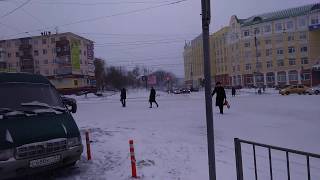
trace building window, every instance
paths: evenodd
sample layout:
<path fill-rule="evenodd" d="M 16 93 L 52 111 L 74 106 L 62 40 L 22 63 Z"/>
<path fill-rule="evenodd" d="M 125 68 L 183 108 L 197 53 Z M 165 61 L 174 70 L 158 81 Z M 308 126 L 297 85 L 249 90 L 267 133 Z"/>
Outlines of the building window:
<path fill-rule="evenodd" d="M 47 54 L 47 50 L 45 49 L 43 49 L 43 55 Z"/>
<path fill-rule="evenodd" d="M 38 56 L 39 54 L 38 50 L 34 50 L 34 56 Z"/>
<path fill-rule="evenodd" d="M 42 39 L 42 44 L 46 44 L 47 42 L 47 40 L 46 39 Z"/>
<path fill-rule="evenodd" d="M 265 25 L 264 28 L 264 32 L 266 33 L 271 32 L 271 25 Z"/>
<path fill-rule="evenodd" d="M 48 60 L 46 58 L 44 61 L 44 64 L 48 64 Z"/>
<path fill-rule="evenodd" d="M 87 55 L 85 50 L 84 52 L 84 56 L 86 56 Z"/>
<path fill-rule="evenodd" d="M 299 38 L 302 40 L 306 40 L 307 38 L 307 32 L 300 32 Z"/>
<path fill-rule="evenodd" d="M 303 64 L 304 65 L 309 64 L 308 58 L 301 58 L 301 64 Z"/>
<path fill-rule="evenodd" d="M 16 52 L 15 55 L 17 57 L 19 57 L 19 52 Z"/>
<path fill-rule="evenodd" d="M 277 62 L 277 66 L 280 67 L 284 66 L 284 60 L 282 59 L 278 59 Z"/>
<path fill-rule="evenodd" d="M 311 79 L 311 74 L 309 73 L 303 73 L 301 79 L 301 80 L 306 81 Z"/>
<path fill-rule="evenodd" d="M 267 67 L 268 69 L 272 68 L 273 64 L 272 66 L 272 61 L 267 61 Z"/>
<path fill-rule="evenodd" d="M 292 58 L 290 58 L 289 61 L 289 65 L 296 65 L 296 59 Z"/>
<path fill-rule="evenodd" d="M 271 44 L 272 40 L 271 42 L 271 39 L 267 39 L 266 41 L 265 39 L 265 43 L 266 45 Z"/>
<path fill-rule="evenodd" d="M 247 64 L 245 65 L 246 69 L 247 70 L 251 70 L 251 64 Z"/>
<path fill-rule="evenodd" d="M 294 35 L 288 35 L 287 39 L 289 40 L 287 41 L 294 41 Z"/>
<path fill-rule="evenodd" d="M 285 83 L 286 81 L 286 72 L 279 72 L 278 75 L 278 82 Z"/>
<path fill-rule="evenodd" d="M 283 55 L 284 53 L 283 49 L 282 48 L 278 48 L 280 49 L 277 49 L 277 55 Z"/>
<path fill-rule="evenodd" d="M 245 30 L 243 34 L 244 34 L 244 37 L 250 36 L 250 34 L 249 30 Z"/>
<path fill-rule="evenodd" d="M 272 49 L 266 49 L 266 56 L 271 56 L 272 54 Z"/>
<path fill-rule="evenodd" d="M 287 22 L 286 23 L 286 27 L 289 31 L 290 30 L 294 28 L 293 21 L 289 21 Z"/>
<path fill-rule="evenodd" d="M 46 76 L 47 75 L 49 75 L 49 70 L 47 68 L 45 71 Z"/>
<path fill-rule="evenodd" d="M 274 82 L 275 78 L 273 73 L 269 73 L 271 74 L 267 74 L 266 80 L 268 80 L 266 81 L 270 83 Z"/>
<path fill-rule="evenodd" d="M 9 58 L 11 57 L 11 53 L 9 53 L 7 54 Z"/>
<path fill-rule="evenodd" d="M 7 42 L 7 46 L 8 48 L 11 47 L 11 43 L 9 42 Z"/>
<path fill-rule="evenodd" d="M 53 36 L 51 39 L 51 44 L 54 44 L 55 42 L 55 38 Z"/>
<path fill-rule="evenodd" d="M 250 47 L 250 42 L 245 42 L 244 45 L 246 48 L 249 47 Z"/>
<path fill-rule="evenodd" d="M 292 47 L 288 47 L 288 53 L 290 54 L 295 53 L 295 47 L 291 46 Z"/>
<path fill-rule="evenodd" d="M 260 28 L 256 27 L 255 29 L 254 27 L 254 33 L 255 35 L 260 34 Z"/>
<path fill-rule="evenodd" d="M 278 31 L 283 31 L 282 23 L 276 23 L 275 26 L 275 30 Z"/>
<path fill-rule="evenodd" d="M 306 19 L 304 18 L 300 18 L 298 22 L 299 23 L 299 27 L 305 27 L 306 25 Z"/>
<path fill-rule="evenodd" d="M 290 71 L 289 74 L 289 81 L 298 81 L 298 72 L 296 71 Z"/>
<path fill-rule="evenodd" d="M 300 47 L 302 48 L 300 49 L 302 53 L 304 53 L 308 52 L 308 47 L 306 46 L 302 46 L 304 47 Z"/>
<path fill-rule="evenodd" d="M 311 25 L 315 25 L 319 24 L 319 20 L 317 15 L 313 16 L 311 18 Z"/>
<path fill-rule="evenodd" d="M 77 86 L 78 86 L 78 80 L 74 80 L 74 85 Z"/>

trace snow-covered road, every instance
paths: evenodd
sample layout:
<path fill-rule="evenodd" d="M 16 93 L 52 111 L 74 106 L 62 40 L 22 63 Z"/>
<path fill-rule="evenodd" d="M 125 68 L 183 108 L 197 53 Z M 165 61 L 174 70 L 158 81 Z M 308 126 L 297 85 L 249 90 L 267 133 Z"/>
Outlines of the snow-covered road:
<path fill-rule="evenodd" d="M 150 109 L 147 101 L 148 95 L 144 90 L 139 92 L 128 92 L 127 108 L 122 108 L 118 94 L 112 96 L 99 98 L 95 97 L 77 97 L 78 103 L 78 111 L 74 116 L 82 132 L 89 130 L 91 135 L 93 160 L 88 162 L 83 153 L 83 158 L 75 167 L 59 171 L 54 175 L 54 179 L 69 180 L 73 179 L 112 180 L 123 180 L 130 179 L 129 139 L 134 139 L 138 168 L 138 175 L 147 180 L 203 180 L 208 179 L 207 155 L 204 96 L 203 92 L 193 93 L 189 95 L 169 95 L 161 92 L 158 102 L 161 107 Z M 311 152 L 320 154 L 320 146 L 319 142 L 320 132 L 320 96 L 301 96 L 297 95 L 287 96 L 282 96 L 272 93 L 262 95 L 246 92 L 234 98 L 228 97 L 231 107 L 224 115 L 219 115 L 216 107 L 214 113 L 215 135 L 216 145 L 217 175 L 219 180 L 235 180 L 235 163 L 233 138 L 237 137 L 248 140 Z M 253 169 L 249 158 L 244 161 L 244 167 L 248 173 L 244 175 L 247 179 L 253 179 Z M 268 168 L 259 168 L 259 179 L 267 178 Z M 320 168 L 320 161 L 312 164 L 317 172 Z M 281 177 L 281 167 L 275 176 Z M 320 174 L 314 173 L 313 176 L 320 178 Z M 297 172 L 299 178 L 303 173 Z M 244 153 L 250 152 L 244 148 Z M 264 156 L 262 152 L 260 158 Z"/>

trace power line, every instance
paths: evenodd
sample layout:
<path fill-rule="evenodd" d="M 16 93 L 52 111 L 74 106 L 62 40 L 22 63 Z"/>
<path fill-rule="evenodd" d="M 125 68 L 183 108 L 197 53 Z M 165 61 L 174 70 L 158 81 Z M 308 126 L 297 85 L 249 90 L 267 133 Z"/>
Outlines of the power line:
<path fill-rule="evenodd" d="M 114 44 L 116 45 L 110 44 L 98 45 L 94 47 L 100 48 L 108 46 L 113 46 L 111 47 L 120 46 L 132 46 L 147 45 L 155 45 L 166 44 L 181 43 L 185 41 L 182 40 L 178 40 L 180 41 L 170 41 L 156 42 L 152 42 L 140 43 L 124 44 Z"/>
<path fill-rule="evenodd" d="M 169 39 L 159 39 L 153 40 L 137 41 L 121 42 L 117 42 L 111 43 L 113 42 L 107 43 L 97 43 L 94 45 L 99 45 L 97 46 L 104 45 L 121 45 L 125 44 L 126 45 L 145 43 L 154 43 L 158 42 L 162 43 L 160 42 L 173 41 L 180 41 L 178 42 L 183 41 L 187 39 L 181 38 L 171 38 Z"/>
<path fill-rule="evenodd" d="M 31 0 L 28 0 L 26 1 L 22 4 L 18 6 L 14 9 L 1 16 L 0 18 L 4 18 L 4 17 L 8 16 L 21 8 L 28 4 Z"/>
<path fill-rule="evenodd" d="M 113 5 L 122 4 L 156 4 L 172 2 L 167 0 L 165 1 L 126 1 L 108 2 L 102 2 L 90 3 L 72 2 L 33 2 L 32 4 L 50 5 L 64 5 L 81 6 L 89 6 L 106 5 L 110 5 L 115 4 Z"/>
<path fill-rule="evenodd" d="M 157 8 L 163 7 L 165 6 L 169 6 L 184 2 L 189 0 L 180 0 L 172 2 L 163 4 L 162 4 L 154 6 L 150 6 L 145 8 L 138 9 L 124 12 L 112 14 L 113 15 L 102 16 L 91 18 L 80 20 L 55 26 L 46 27 L 42 29 L 33 30 L 27 31 L 29 32 L 35 32 L 42 31 L 45 29 L 50 29 L 58 27 L 63 27 L 78 24 L 87 22 L 91 22 L 100 20 L 114 17 L 138 13 L 141 12 L 146 11 Z M 30 0 L 26 1 L 28 2 L 32 1 Z"/>

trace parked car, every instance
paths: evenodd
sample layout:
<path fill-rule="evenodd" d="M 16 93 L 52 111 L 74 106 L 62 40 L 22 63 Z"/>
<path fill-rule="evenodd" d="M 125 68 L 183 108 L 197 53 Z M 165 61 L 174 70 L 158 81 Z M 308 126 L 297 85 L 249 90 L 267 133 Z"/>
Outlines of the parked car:
<path fill-rule="evenodd" d="M 180 89 L 176 89 L 172 91 L 174 92 L 172 93 L 177 94 L 181 94 L 181 90 Z"/>
<path fill-rule="evenodd" d="M 279 93 L 282 95 L 297 94 L 306 94 L 307 92 L 308 87 L 304 85 L 289 85 L 289 86 L 280 90 Z"/>
<path fill-rule="evenodd" d="M 192 92 L 190 90 L 186 88 L 183 88 L 179 91 L 183 94 L 188 94 Z"/>
<path fill-rule="evenodd" d="M 310 95 L 315 94 L 316 95 L 320 94 L 320 85 L 314 87 L 312 87 L 308 89 L 307 90 L 306 92 Z"/>
<path fill-rule="evenodd" d="M 58 92 L 48 79 L 40 75 L 21 73 L 0 73 L 0 88 L 1 90 L 0 97 L 0 169 L 1 179 L 15 178 L 46 171 L 65 166 L 74 165 L 80 158 L 83 151 L 79 128 L 64 103 L 73 103 L 73 100 L 64 98 L 64 101 Z"/>

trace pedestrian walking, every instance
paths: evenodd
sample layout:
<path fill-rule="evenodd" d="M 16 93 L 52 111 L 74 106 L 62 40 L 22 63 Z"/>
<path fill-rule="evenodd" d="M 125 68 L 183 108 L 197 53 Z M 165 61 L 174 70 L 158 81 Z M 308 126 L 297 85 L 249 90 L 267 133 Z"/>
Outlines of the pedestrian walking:
<path fill-rule="evenodd" d="M 211 95 L 214 96 L 212 95 L 217 94 L 216 97 L 216 106 L 218 106 L 220 111 L 220 114 L 223 114 L 223 107 L 226 101 L 226 95 L 225 90 L 222 86 L 220 82 L 218 82 L 217 81 L 216 86 Z"/>
<path fill-rule="evenodd" d="M 157 107 L 159 107 L 158 103 L 156 101 L 156 92 L 154 88 L 152 87 L 151 89 L 149 98 L 150 108 L 152 108 L 152 103 L 155 103 Z"/>
<path fill-rule="evenodd" d="M 126 107 L 126 89 L 124 88 L 122 88 L 120 96 L 120 100 L 122 104 L 122 107 Z"/>
<path fill-rule="evenodd" d="M 234 98 L 236 94 L 236 90 L 235 87 L 232 87 L 232 95 Z"/>

